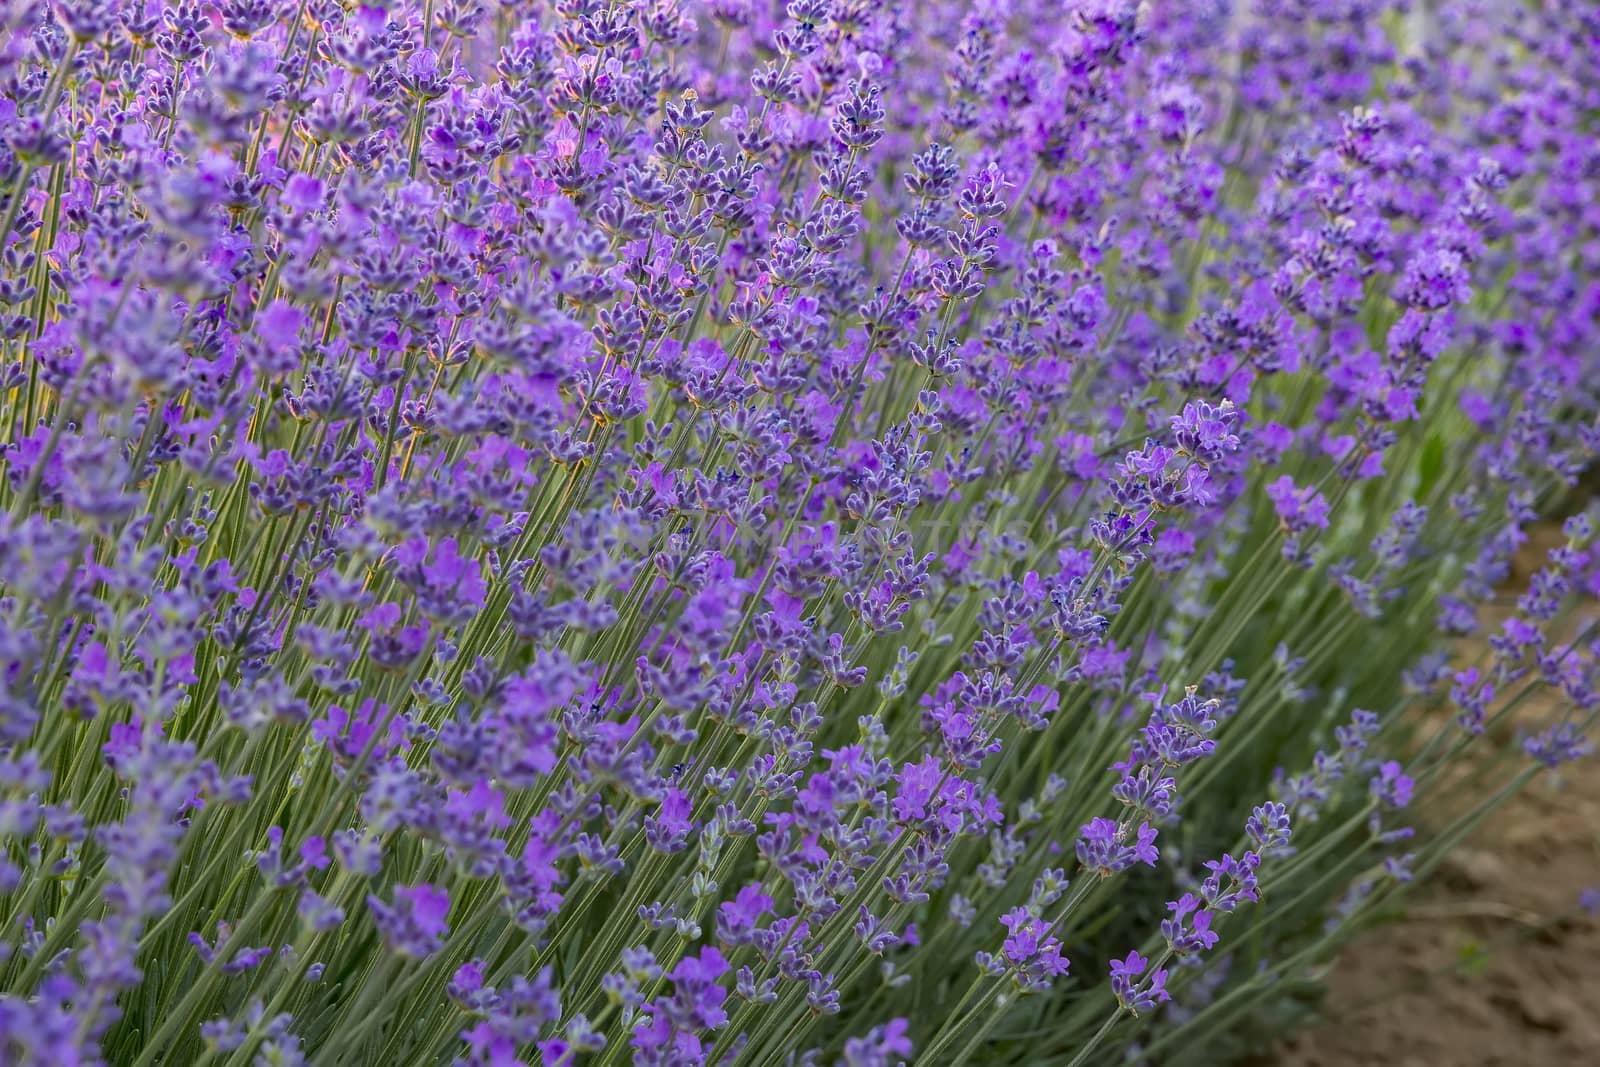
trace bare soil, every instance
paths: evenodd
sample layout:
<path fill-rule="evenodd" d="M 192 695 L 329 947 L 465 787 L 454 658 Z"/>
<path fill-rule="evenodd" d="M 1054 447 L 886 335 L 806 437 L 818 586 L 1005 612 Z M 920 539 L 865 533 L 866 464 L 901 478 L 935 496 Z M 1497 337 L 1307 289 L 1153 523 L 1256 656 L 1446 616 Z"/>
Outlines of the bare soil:
<path fill-rule="evenodd" d="M 1548 1064 L 1600 1064 L 1600 921 L 1576 908 L 1581 890 L 1600 885 L 1600 759 L 1593 757 L 1565 767 L 1560 777 L 1544 772 L 1493 817 L 1413 895 L 1404 915 L 1348 945 L 1330 973 L 1319 1021 L 1299 1031 L 1274 1057 L 1278 1067 L 1525 1067 Z M 1484 737 L 1484 750 L 1517 744 L 1520 727 L 1543 721 L 1558 707 L 1554 697 L 1526 703 L 1508 729 Z M 1529 547 L 1508 587 L 1519 589 L 1557 535 L 1545 530 Z M 1496 627 L 1515 601 L 1510 595 L 1488 615 Z"/>

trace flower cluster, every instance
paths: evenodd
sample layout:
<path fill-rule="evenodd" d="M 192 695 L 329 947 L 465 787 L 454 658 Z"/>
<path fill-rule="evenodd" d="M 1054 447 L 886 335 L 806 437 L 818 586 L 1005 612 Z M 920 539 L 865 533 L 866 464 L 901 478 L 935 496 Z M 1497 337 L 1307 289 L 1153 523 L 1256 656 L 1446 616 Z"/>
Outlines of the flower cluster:
<path fill-rule="evenodd" d="M 1240 1014 L 1269 1002 L 1461 836 L 1432 798 L 1519 706 L 1554 707 L 1489 774 L 1513 783 L 1590 753 L 1600 645 L 1573 613 L 1600 591 L 1593 521 L 1576 488 L 1600 446 L 1600 161 L 1595 151 L 1600 29 L 1583 6 L 1444 2 L 1409 20 L 1407 1 L 1144 4 L 1112 0 L 23 0 L 0 9 L 0 1052 L 5 1064 L 394 1062 L 526 1065 L 1024 1063 L 1042 1046 L 1098 1063 L 1108 1042 L 1196 1051 L 1214 999 Z M 1564 532 L 1467 662 L 1451 638 L 1476 632 L 1537 525 Z M 1215 948 L 1248 944 L 1254 971 Z"/>

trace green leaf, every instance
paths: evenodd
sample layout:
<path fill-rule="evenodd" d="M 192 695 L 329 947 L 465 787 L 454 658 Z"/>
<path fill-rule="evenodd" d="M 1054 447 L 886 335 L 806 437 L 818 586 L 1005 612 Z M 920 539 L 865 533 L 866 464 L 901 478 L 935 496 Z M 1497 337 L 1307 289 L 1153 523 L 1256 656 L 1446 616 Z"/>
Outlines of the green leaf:
<path fill-rule="evenodd" d="M 1435 431 L 1428 436 L 1424 443 L 1419 460 L 1419 483 L 1418 496 L 1425 496 L 1437 481 L 1443 467 L 1444 444 L 1442 435 Z"/>

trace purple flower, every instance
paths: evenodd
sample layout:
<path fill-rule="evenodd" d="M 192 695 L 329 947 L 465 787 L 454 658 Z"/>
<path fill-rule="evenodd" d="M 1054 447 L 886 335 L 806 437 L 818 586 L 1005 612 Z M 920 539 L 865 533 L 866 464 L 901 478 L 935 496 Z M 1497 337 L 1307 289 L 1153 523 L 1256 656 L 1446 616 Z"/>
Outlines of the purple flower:
<path fill-rule="evenodd" d="M 1472 295 L 1466 265 L 1460 255 L 1450 250 L 1436 249 L 1423 252 L 1408 263 L 1401 285 L 1401 296 L 1411 307 L 1434 312 L 1455 303 L 1468 303 Z"/>
<path fill-rule="evenodd" d="M 1240 446 L 1240 439 L 1234 431 L 1239 422 L 1239 414 L 1227 400 L 1219 407 L 1213 407 L 1205 401 L 1194 401 L 1185 406 L 1182 412 L 1171 419 L 1173 434 L 1180 450 L 1204 462 L 1214 463 L 1237 451 Z"/>
<path fill-rule="evenodd" d="M 749 943 L 762 917 L 772 911 L 775 903 L 774 898 L 763 891 L 759 882 L 743 886 L 732 900 L 725 901 L 720 905 L 717 924 L 718 939 L 733 946 Z"/>
<path fill-rule="evenodd" d="M 1227 854 L 1214 861 L 1206 861 L 1205 865 L 1210 873 L 1201 883 L 1201 897 L 1208 908 L 1225 913 L 1234 911 L 1242 901 L 1258 902 L 1257 873 L 1260 861 L 1257 853 L 1247 852 L 1238 860 Z"/>
<path fill-rule="evenodd" d="M 1189 1021 L 1256 976 L 1214 960 L 1232 916 L 1276 884 L 1305 913 L 1330 905 L 1327 872 L 1380 845 L 1338 922 L 1411 873 L 1395 808 L 1429 801 L 1380 747 L 1444 691 L 1469 732 L 1512 694 L 1544 685 L 1571 711 L 1521 741 L 1536 766 L 1578 758 L 1600 697 L 1595 639 L 1558 640 L 1600 584 L 1592 514 L 1546 537 L 1548 503 L 1576 499 L 1600 449 L 1593 20 L 1580 4 L 1446 4 L 1422 62 L 1396 55 L 1387 4 L 1022 1 L 896 5 L 857 0 L 506 0 L 55 0 L 7 5 L 0 26 L 0 886 L 0 1060 L 354 1062 L 386 1039 L 400 1056 L 491 1067 L 629 1060 L 645 1067 L 778 1061 L 886 1066 L 913 1053 L 939 1064 L 975 1047 L 960 989 L 1053 1048 L 1078 1015 L 1015 1004 L 1067 975 L 1066 944 L 1148 944 L 1156 933 L 1134 896 L 1112 894 L 1085 915 L 1090 870 L 1166 900 L 1159 962 L 1133 955 L 1112 966 L 1119 1011 L 1079 1059 L 1115 1062 L 1144 1029 L 1113 1024 L 1166 998 L 1165 956 L 1180 959 Z M 1477 668 L 1451 667 L 1451 644 L 1504 598 Z M 1235 836 L 1227 804 L 1267 793 L 1231 854 L 1189 853 Z M 1266 922 L 1251 935 L 1277 960 L 1301 924 Z M 1372 833 L 1342 833 L 1360 806 Z"/>
<path fill-rule="evenodd" d="M 1573 724 L 1569 722 L 1555 725 L 1540 733 L 1527 737 L 1523 742 L 1523 749 L 1531 757 L 1548 768 L 1553 770 L 1566 763 L 1575 761 L 1591 754 L 1594 750 L 1593 742 Z"/>
<path fill-rule="evenodd" d="M 1154 845 L 1158 831 L 1147 822 L 1141 823 L 1131 844 L 1127 842 L 1129 828 L 1111 819 L 1100 817 L 1082 826 L 1076 848 L 1077 857 L 1083 866 L 1106 877 L 1141 862 L 1153 867 L 1160 856 Z"/>
<path fill-rule="evenodd" d="M 706 945 L 697 956 L 685 956 L 673 968 L 669 975 L 673 985 L 672 995 L 643 1004 L 644 1021 L 634 1028 L 632 1042 L 639 1055 L 654 1058 L 662 1048 L 673 1048 L 698 1056 L 701 1046 L 700 1031 L 722 1027 L 729 1019 L 723 1007 L 728 991 L 717 982 L 729 969 L 728 963 L 716 948 Z"/>
<path fill-rule="evenodd" d="M 395 888 L 393 904 L 387 904 L 375 896 L 368 895 L 367 902 L 385 942 L 391 950 L 403 956 L 420 957 L 428 955 L 440 948 L 449 929 L 447 919 L 451 904 L 448 893 L 430 884 L 413 885 Z"/>
<path fill-rule="evenodd" d="M 909 1024 L 906 1018 L 896 1018 L 883 1025 L 875 1027 L 863 1037 L 853 1037 L 846 1040 L 836 1067 L 892 1067 L 896 1064 L 906 1062 L 896 1057 L 911 1057 L 914 1048 L 908 1036 Z"/>
<path fill-rule="evenodd" d="M 1265 854 L 1280 851 L 1287 847 L 1291 836 L 1291 824 L 1287 807 L 1283 803 L 1269 802 L 1254 809 L 1250 817 L 1246 821 L 1246 833 L 1258 851 Z M 1348 743 L 1354 746 L 1353 751 L 1359 752 L 1364 743 L 1356 733 L 1340 734 L 1342 742 L 1348 737 Z"/>
<path fill-rule="evenodd" d="M 1290 535 L 1297 535 L 1312 529 L 1324 529 L 1328 527 L 1329 507 L 1323 496 L 1313 488 L 1297 486 L 1292 478 L 1285 475 L 1266 486 L 1266 493 L 1276 509 L 1277 514 L 1285 529 Z"/>
<path fill-rule="evenodd" d="M 652 846 L 666 852 L 676 851 L 687 844 L 688 837 L 694 825 L 691 819 L 692 804 L 687 794 L 673 785 L 665 791 L 658 813 L 646 822 L 646 832 Z"/>
<path fill-rule="evenodd" d="M 1167 969 L 1155 969 L 1149 976 L 1141 978 L 1151 962 L 1136 951 L 1131 951 L 1121 960 L 1113 959 L 1110 964 L 1111 986 L 1120 1007 L 1135 1015 L 1152 1010 L 1159 1004 L 1171 1000 L 1170 995 L 1165 988 L 1168 975 Z"/>
<path fill-rule="evenodd" d="M 1219 941 L 1219 935 L 1210 929 L 1214 912 L 1202 907 L 1203 901 L 1192 894 L 1186 893 L 1176 901 L 1168 903 L 1167 908 L 1172 913 L 1170 918 L 1163 920 L 1160 927 L 1161 933 L 1171 951 L 1180 956 L 1210 949 Z"/>
<path fill-rule="evenodd" d="M 1475 734 L 1482 732 L 1489 705 L 1494 701 L 1496 690 L 1491 681 L 1483 677 L 1478 668 L 1469 668 L 1455 674 L 1449 694 L 1451 701 L 1461 709 L 1459 721 L 1464 728 Z"/>
<path fill-rule="evenodd" d="M 1370 793 L 1380 804 L 1400 810 L 1409 804 L 1412 797 L 1414 784 L 1411 778 L 1403 773 L 1401 764 L 1396 761 L 1387 761 L 1378 767 L 1378 773 L 1370 781 Z"/>
<path fill-rule="evenodd" d="M 1026 907 L 1017 907 L 1001 916 L 1000 921 L 1009 933 L 1001 946 L 1004 959 L 1016 973 L 1019 984 L 1026 990 L 1038 991 L 1049 987 L 1051 980 L 1067 973 L 1070 963 L 1061 953 L 1061 941 L 1050 934 L 1050 926 L 1037 914 Z"/>

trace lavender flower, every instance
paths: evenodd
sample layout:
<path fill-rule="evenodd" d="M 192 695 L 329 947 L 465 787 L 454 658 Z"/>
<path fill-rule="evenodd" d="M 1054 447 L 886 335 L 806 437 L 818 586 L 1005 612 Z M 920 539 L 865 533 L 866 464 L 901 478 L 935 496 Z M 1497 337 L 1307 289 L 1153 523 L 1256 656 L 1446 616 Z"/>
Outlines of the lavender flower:
<path fill-rule="evenodd" d="M 1312 912 L 1364 922 L 1436 858 L 1395 813 L 1454 839 L 1436 791 L 1508 711 L 1544 689 L 1569 713 L 1524 738 L 1525 755 L 1552 768 L 1589 751 L 1600 645 L 1569 621 L 1598 591 L 1593 514 L 1570 517 L 1528 579 L 1522 560 L 1600 448 L 1593 230 L 1594 26 L 1575 5 L 1436 4 L 1423 58 L 1396 49 L 1394 4 L 1185 4 L 812 0 L 563 0 L 559 3 L 39 0 L 0 13 L 0 1061 L 133 1064 L 396 1061 L 691 1064 L 1028 1062 L 1039 1046 L 1116 1059 L 1123 1009 L 1151 1015 L 1137 1035 L 1150 1059 L 1209 1055 L 1207 1004 L 1255 1012 L 1339 940 L 1302 941 Z M 1113 1020 L 1019 1007 L 1104 940 L 1138 946 L 1096 996 Z M 1262 973 L 1221 962 L 1234 914 L 1255 904 Z M 1448 697 L 1463 729 L 1394 758 L 1432 697 Z M 1238 834 L 1238 799 L 1270 795 Z M 1365 870 L 1344 910 L 1329 893 Z"/>
<path fill-rule="evenodd" d="M 1112 990 L 1122 1008 L 1135 1015 L 1151 1011 L 1159 1004 L 1171 999 L 1165 987 L 1169 972 L 1165 969 L 1156 969 L 1144 976 L 1150 961 L 1135 951 L 1131 951 L 1124 959 L 1111 961 L 1110 967 Z"/>

